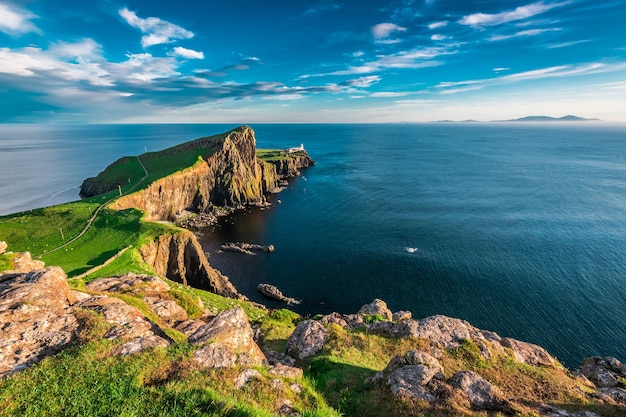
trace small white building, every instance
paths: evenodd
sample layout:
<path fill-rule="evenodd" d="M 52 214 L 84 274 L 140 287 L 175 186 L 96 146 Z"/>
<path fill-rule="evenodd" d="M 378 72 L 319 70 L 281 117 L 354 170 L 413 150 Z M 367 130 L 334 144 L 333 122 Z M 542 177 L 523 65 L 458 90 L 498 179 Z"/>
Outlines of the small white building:
<path fill-rule="evenodd" d="M 293 147 L 286 149 L 287 153 L 293 153 L 301 151 L 304 151 L 304 145 L 302 144 L 298 147 Z"/>

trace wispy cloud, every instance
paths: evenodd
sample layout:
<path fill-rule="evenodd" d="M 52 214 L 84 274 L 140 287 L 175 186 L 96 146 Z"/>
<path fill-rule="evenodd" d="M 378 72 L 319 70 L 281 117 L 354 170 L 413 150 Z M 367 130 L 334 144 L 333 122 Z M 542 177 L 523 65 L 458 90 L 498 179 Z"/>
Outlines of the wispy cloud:
<path fill-rule="evenodd" d="M 305 16 L 309 16 L 316 15 L 327 12 L 339 10 L 341 7 L 340 5 L 333 2 L 326 1 L 314 5 L 309 7 L 304 13 Z"/>
<path fill-rule="evenodd" d="M 26 10 L 13 5 L 0 3 L 0 31 L 12 36 L 19 36 L 31 32 L 41 33 L 41 31 L 30 21 L 37 16 Z"/>
<path fill-rule="evenodd" d="M 440 94 L 454 94 L 462 92 L 481 89 L 488 86 L 554 78 L 562 78 L 574 76 L 620 71 L 626 69 L 626 63 L 617 64 L 589 63 L 590 64 L 570 65 L 556 66 L 510 74 L 492 78 L 451 82 L 442 82 L 434 86 L 441 90 Z"/>
<path fill-rule="evenodd" d="M 448 25 L 448 21 L 438 21 L 436 22 L 435 22 L 428 24 L 428 28 L 431 30 L 432 30 L 444 27 Z"/>
<path fill-rule="evenodd" d="M 181 47 L 175 47 L 171 52 L 172 55 L 177 56 L 188 59 L 204 59 L 204 53 L 201 51 L 196 51 L 194 50 Z"/>
<path fill-rule="evenodd" d="M 372 34 L 377 41 L 383 41 L 387 39 L 392 33 L 399 32 L 403 32 L 407 31 L 407 28 L 398 25 L 393 23 L 379 23 L 381 24 L 374 25 L 371 29 Z"/>
<path fill-rule="evenodd" d="M 499 41 L 506 40 L 514 38 L 523 37 L 527 37 L 536 36 L 545 33 L 550 32 L 561 31 L 561 28 L 546 28 L 542 29 L 531 29 L 517 32 L 513 34 L 507 35 L 494 35 L 487 39 L 490 41 Z"/>
<path fill-rule="evenodd" d="M 459 22 L 461 24 L 476 27 L 494 26 L 513 21 L 526 19 L 548 11 L 554 8 L 559 7 L 571 3 L 571 1 L 564 1 L 566 2 L 552 3 L 539 2 L 515 8 L 514 10 L 501 12 L 496 14 L 478 13 L 468 15 L 463 17 Z"/>
<path fill-rule="evenodd" d="M 142 45 L 145 49 L 154 45 L 171 43 L 181 39 L 189 39 L 194 37 L 194 33 L 179 26 L 156 17 L 142 18 L 138 17 L 135 12 L 131 11 L 127 8 L 123 8 L 118 11 L 119 15 L 131 26 L 140 30 L 144 35 L 141 40 Z"/>
<path fill-rule="evenodd" d="M 592 41 L 589 39 L 585 40 L 581 40 L 558 43 L 555 43 L 547 45 L 548 50 L 549 49 L 553 49 L 564 48 L 581 44 L 586 43 Z"/>
<path fill-rule="evenodd" d="M 402 97 L 406 96 L 410 94 L 409 92 L 374 92 L 369 95 L 370 97 L 375 98 L 391 98 Z"/>

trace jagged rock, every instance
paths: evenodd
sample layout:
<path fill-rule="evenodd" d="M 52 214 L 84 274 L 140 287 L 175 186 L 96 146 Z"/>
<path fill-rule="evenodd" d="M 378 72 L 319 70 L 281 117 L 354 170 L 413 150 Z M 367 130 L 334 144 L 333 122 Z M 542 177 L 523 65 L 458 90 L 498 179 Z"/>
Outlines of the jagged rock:
<path fill-rule="evenodd" d="M 295 365 L 296 360 L 290 356 L 280 352 L 272 351 L 267 351 L 266 356 L 267 360 L 270 365 L 277 365 L 279 364 L 291 367 Z"/>
<path fill-rule="evenodd" d="M 281 379 L 277 378 L 270 380 L 270 386 L 272 389 L 273 390 L 284 392 L 286 389 L 286 387 Z"/>
<path fill-rule="evenodd" d="M 268 253 L 274 252 L 275 248 L 274 245 L 263 245 L 246 243 L 236 242 L 229 242 L 221 245 L 220 249 L 224 251 L 228 251 L 254 255 L 254 251 L 259 251 L 263 252 Z"/>
<path fill-rule="evenodd" d="M 45 267 L 45 262 L 38 260 L 33 260 L 29 252 L 24 252 L 20 253 L 15 253 L 12 261 L 13 263 L 13 270 L 3 272 L 8 273 L 20 274 L 42 269 Z"/>
<path fill-rule="evenodd" d="M 137 309 L 116 298 L 107 296 L 95 296 L 83 301 L 77 302 L 77 306 L 100 313 L 103 315 L 106 322 L 113 326 L 105 333 L 104 337 L 108 339 L 127 339 L 144 337 L 162 334 L 161 330 L 153 323 L 146 319 L 144 315 Z"/>
<path fill-rule="evenodd" d="M 202 326 L 193 334 L 188 339 L 189 343 L 197 345 L 205 343 L 210 341 L 219 343 L 229 349 L 233 354 L 237 355 L 237 361 L 241 363 L 246 363 L 260 365 L 266 360 L 265 356 L 253 339 L 253 332 L 246 314 L 242 308 L 238 307 L 234 309 L 222 311 L 217 315 L 208 323 Z"/>
<path fill-rule="evenodd" d="M 145 350 L 154 348 L 159 347 L 167 347 L 171 344 L 169 341 L 159 336 L 151 335 L 152 336 L 141 337 L 137 338 L 126 343 L 115 347 L 110 353 L 115 356 L 120 355 L 122 356 L 136 353 L 141 352 Z"/>
<path fill-rule="evenodd" d="M 5 253 L 6 250 L 8 246 L 6 242 L 4 241 L 0 241 L 0 255 Z"/>
<path fill-rule="evenodd" d="M 170 290 L 170 288 L 168 284 L 158 277 L 145 275 L 138 275 L 130 273 L 125 275 L 116 277 L 98 279 L 91 282 L 86 285 L 89 290 L 95 292 L 118 292 L 122 293 L 131 292 L 166 292 Z"/>
<path fill-rule="evenodd" d="M 412 314 L 410 311 L 406 311 L 402 311 L 394 312 L 392 315 L 392 321 L 397 323 L 398 322 L 402 321 L 409 320 L 412 318 Z"/>
<path fill-rule="evenodd" d="M 233 384 L 236 389 L 241 389 L 250 382 L 255 379 L 260 379 L 262 378 L 261 374 L 257 371 L 253 369 L 246 369 L 238 375 L 235 379 Z"/>
<path fill-rule="evenodd" d="M 161 276 L 165 276 L 171 280 L 195 287 L 204 289 L 223 296 L 231 298 L 246 299 L 239 294 L 228 278 L 215 269 L 211 267 L 197 238 L 190 231 L 182 231 L 172 235 L 161 235 L 150 243 L 141 247 L 140 252 L 144 261 L 154 269 L 155 273 Z"/>
<path fill-rule="evenodd" d="M 188 319 L 187 312 L 174 301 L 172 300 L 155 297 L 143 297 L 142 300 L 147 304 L 148 308 L 154 312 L 161 320 L 162 323 L 169 327 L 180 321 L 184 321 Z"/>
<path fill-rule="evenodd" d="M 375 299 L 372 303 L 362 306 L 358 313 L 360 315 L 370 315 L 374 316 L 378 315 L 382 316 L 386 320 L 391 321 L 393 316 L 391 310 L 387 306 L 385 302 L 379 299 Z"/>
<path fill-rule="evenodd" d="M 289 354 L 298 358 L 299 359 L 304 359 L 312 356 L 320 350 L 326 342 L 327 332 L 326 328 L 323 325 L 316 321 L 310 320 L 306 320 L 299 323 L 295 330 L 288 340 L 288 345 L 287 350 Z"/>
<path fill-rule="evenodd" d="M 601 388 L 596 392 L 596 396 L 602 399 L 607 400 L 610 402 L 614 402 L 621 405 L 626 405 L 626 390 L 621 388 L 617 388 L 613 387 L 614 388 Z"/>
<path fill-rule="evenodd" d="M 66 276 L 61 268 L 52 267 L 22 274 L 0 276 L 0 378 L 25 368 L 47 356 L 54 354 L 74 340 L 78 326 L 78 322 L 69 305 L 75 301 L 68 285 Z"/>
<path fill-rule="evenodd" d="M 303 370 L 299 368 L 291 366 L 287 366 L 279 363 L 272 366 L 269 371 L 270 374 L 280 376 L 287 378 L 294 379 L 301 378 L 303 375 Z"/>
<path fill-rule="evenodd" d="M 300 413 L 299 413 L 294 409 L 290 400 L 288 399 L 283 399 L 281 406 L 277 409 L 278 414 L 290 417 L 300 417 Z"/>
<path fill-rule="evenodd" d="M 610 388 L 618 386 L 620 382 L 618 378 L 626 378 L 626 366 L 614 357 L 599 357 L 595 356 L 593 357 L 585 358 L 579 371 L 598 387 L 601 388 Z"/>
<path fill-rule="evenodd" d="M 71 290 L 72 297 L 74 298 L 75 302 L 78 302 L 83 301 L 92 297 L 92 295 L 79 291 L 75 290 Z"/>
<path fill-rule="evenodd" d="M 290 297 L 286 297 L 278 288 L 272 285 L 264 283 L 262 283 L 257 286 L 257 290 L 266 297 L 291 304 L 299 304 L 299 301 L 295 299 Z"/>
<path fill-rule="evenodd" d="M 556 360 L 542 347 L 529 343 L 509 338 L 504 338 L 499 342 L 503 346 L 509 348 L 513 351 L 515 358 L 518 362 L 534 365 L 538 365 L 552 367 L 556 366 Z"/>
<path fill-rule="evenodd" d="M 193 360 L 203 368 L 226 368 L 235 366 L 237 362 L 237 355 L 227 346 L 221 343 L 212 343 L 194 352 Z"/>
<path fill-rule="evenodd" d="M 393 394 L 403 399 L 407 399 L 424 400 L 432 403 L 436 401 L 436 397 L 430 391 L 427 386 L 435 378 L 440 379 L 442 376 L 438 368 L 434 368 L 426 365 L 408 365 L 395 369 L 388 377 L 387 382 Z"/>
<path fill-rule="evenodd" d="M 178 331 L 179 331 L 188 337 L 192 336 L 195 333 L 203 326 L 207 325 L 207 321 L 199 319 L 193 320 L 186 320 L 176 323 L 173 328 Z"/>
<path fill-rule="evenodd" d="M 467 397 L 473 409 L 480 411 L 487 410 L 504 411 L 510 408 L 508 403 L 505 399 L 503 393 L 496 387 L 476 373 L 472 371 L 460 371 L 453 375 L 449 382 L 451 386 L 455 387 L 464 393 Z"/>

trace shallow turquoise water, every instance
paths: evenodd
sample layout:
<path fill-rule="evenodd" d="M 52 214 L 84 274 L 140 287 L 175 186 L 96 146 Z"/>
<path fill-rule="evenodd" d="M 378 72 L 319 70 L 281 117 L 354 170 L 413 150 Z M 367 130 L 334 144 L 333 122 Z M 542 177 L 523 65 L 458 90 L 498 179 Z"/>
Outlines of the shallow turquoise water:
<path fill-rule="evenodd" d="M 282 201 L 265 210 L 254 209 L 239 213 L 205 238 L 204 246 L 211 254 L 211 262 L 222 268 L 240 290 L 253 299 L 265 302 L 255 289 L 259 282 L 275 283 L 285 294 L 304 300 L 298 308 L 305 314 L 333 311 L 353 312 L 374 298 L 385 299 L 393 310 L 409 309 L 417 318 L 439 313 L 462 318 L 477 326 L 542 345 L 571 367 L 577 365 L 582 357 L 597 354 L 626 358 L 626 176 L 626 126 L 574 124 L 570 125 L 465 124 L 375 125 L 254 125 L 259 147 L 282 148 L 303 143 L 317 163 L 274 198 Z M 235 126 L 169 125 L 129 126 L 47 126 L 5 126 L 0 134 L 0 214 L 76 199 L 79 183 L 119 157 L 162 148 L 200 136 L 222 132 Z M 220 242 L 233 240 L 276 245 L 277 251 L 269 255 L 246 256 L 215 251 Z"/>

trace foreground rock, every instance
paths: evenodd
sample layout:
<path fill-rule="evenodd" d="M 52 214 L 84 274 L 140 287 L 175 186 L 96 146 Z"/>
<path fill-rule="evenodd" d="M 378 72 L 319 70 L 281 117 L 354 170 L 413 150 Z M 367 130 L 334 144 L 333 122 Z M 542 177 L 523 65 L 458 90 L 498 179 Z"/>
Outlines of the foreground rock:
<path fill-rule="evenodd" d="M 244 310 L 239 307 L 234 309 L 223 311 L 215 316 L 211 321 L 197 329 L 188 339 L 190 344 L 199 345 L 211 343 L 195 353 L 194 359 L 202 366 L 210 368 L 229 367 L 235 364 L 260 365 L 266 361 L 265 356 L 254 340 L 252 327 Z"/>
<path fill-rule="evenodd" d="M 74 299 L 68 285 L 65 274 L 61 268 L 53 267 L 22 274 L 5 279 L 0 276 L 0 378 L 20 370 L 65 347 L 75 339 L 78 326 L 78 322 L 70 306 Z"/>
<path fill-rule="evenodd" d="M 626 385 L 626 366 L 614 357 L 595 357 L 585 358 L 580 369 L 581 373 L 599 388 L 612 388 L 621 385 Z"/>
<path fill-rule="evenodd" d="M 314 355 L 324 346 L 328 332 L 324 326 L 316 321 L 310 320 L 306 320 L 299 323 L 295 330 L 289 339 L 287 350 L 289 354 L 299 359 L 303 359 L 308 358 Z"/>

